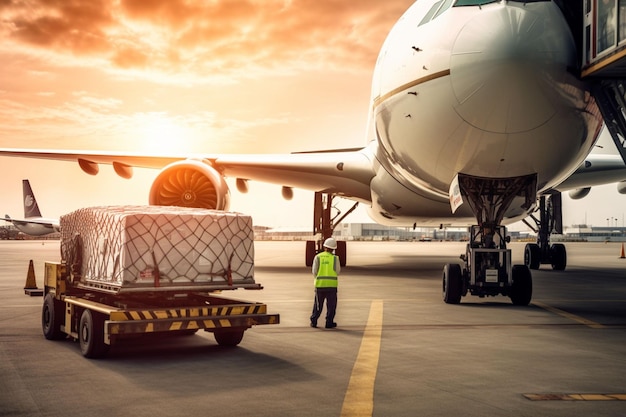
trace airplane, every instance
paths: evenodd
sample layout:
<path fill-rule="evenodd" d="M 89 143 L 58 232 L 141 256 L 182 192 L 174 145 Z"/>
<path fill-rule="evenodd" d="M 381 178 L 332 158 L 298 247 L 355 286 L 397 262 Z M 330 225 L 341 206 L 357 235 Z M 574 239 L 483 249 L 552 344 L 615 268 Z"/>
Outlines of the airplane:
<path fill-rule="evenodd" d="M 249 181 L 261 181 L 281 185 L 283 198 L 291 199 L 294 187 L 313 191 L 314 232 L 322 239 L 306 243 L 305 264 L 310 265 L 325 238 L 332 236 L 334 228 L 359 204 L 364 204 L 371 218 L 381 224 L 403 226 L 470 226 L 471 236 L 462 264 L 446 264 L 442 274 L 442 295 L 445 303 L 456 304 L 467 294 L 482 296 L 508 295 L 515 305 L 528 305 L 532 296 L 532 270 L 547 262 L 556 270 L 565 270 L 567 255 L 563 244 L 550 244 L 550 234 L 562 227 L 561 192 L 569 192 L 572 197 L 581 198 L 595 185 L 619 182 L 618 191 L 626 195 L 626 165 L 620 156 L 591 154 L 603 126 L 603 114 L 589 82 L 580 78 L 575 71 L 579 66 L 577 43 L 569 19 L 573 2 L 558 0 L 422 0 L 415 2 L 394 25 L 382 47 L 374 70 L 365 145 L 361 148 L 325 150 L 268 155 L 234 154 L 152 155 L 115 152 L 20 149 L 0 148 L 0 156 L 24 157 L 77 162 L 86 174 L 97 175 L 100 164 L 110 164 L 123 179 L 133 177 L 133 167 L 160 169 L 149 191 L 149 204 L 189 206 L 228 210 L 230 191 L 225 178 L 236 178 L 236 189 L 246 193 Z M 505 225 L 531 218 L 538 230 L 538 242 L 526 245 L 523 265 L 512 265 Z M 353 200 L 356 204 L 342 216 L 333 215 L 333 198 L 337 197 Z M 336 252 L 344 266 L 347 258 L 346 242 L 341 240 Z"/>
<path fill-rule="evenodd" d="M 56 232 L 60 232 L 60 225 L 58 219 L 48 219 L 42 217 L 34 194 L 28 179 L 22 180 L 23 188 L 23 193 L 24 215 L 24 219 L 13 219 L 7 213 L 2 220 L 12 223 L 18 230 L 26 234 L 34 236 L 42 236 Z"/>

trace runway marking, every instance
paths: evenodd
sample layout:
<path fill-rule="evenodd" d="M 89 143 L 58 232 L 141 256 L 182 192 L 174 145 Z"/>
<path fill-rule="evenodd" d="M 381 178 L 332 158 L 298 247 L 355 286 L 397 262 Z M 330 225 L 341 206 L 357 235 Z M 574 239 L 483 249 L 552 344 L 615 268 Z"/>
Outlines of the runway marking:
<path fill-rule="evenodd" d="M 373 412 L 373 403 L 374 387 L 379 359 L 383 318 L 383 300 L 373 300 L 371 304 L 368 320 L 363 336 L 360 348 L 352 372 L 344 400 L 341 413 L 341 417 L 350 417 L 357 416 L 361 417 L 372 416 Z"/>
<path fill-rule="evenodd" d="M 554 307 L 548 305 L 537 301 L 533 301 L 532 305 L 533 304 L 539 307 L 556 314 L 566 318 L 577 322 L 585 325 L 591 328 L 605 328 L 605 326 L 601 324 L 584 318 L 579 316 Z"/>
<path fill-rule="evenodd" d="M 626 394 L 523 394 L 524 397 L 532 401 L 626 401 Z"/>

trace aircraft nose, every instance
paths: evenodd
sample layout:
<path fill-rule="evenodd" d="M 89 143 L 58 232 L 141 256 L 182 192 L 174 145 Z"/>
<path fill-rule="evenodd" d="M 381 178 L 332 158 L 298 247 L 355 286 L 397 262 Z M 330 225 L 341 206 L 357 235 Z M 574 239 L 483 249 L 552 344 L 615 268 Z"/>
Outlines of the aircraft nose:
<path fill-rule="evenodd" d="M 455 108 L 459 115 L 468 123 L 479 129 L 496 133 L 517 133 L 532 130 L 546 123 L 556 112 L 554 95 L 558 94 L 553 86 L 561 81 L 556 74 L 563 73 L 564 68 L 574 62 L 576 56 L 571 56 L 572 41 L 567 28 L 554 27 L 554 14 L 544 13 L 550 9 L 502 5 L 483 10 L 462 28 L 452 50 L 450 73 L 452 87 L 458 103 Z"/>

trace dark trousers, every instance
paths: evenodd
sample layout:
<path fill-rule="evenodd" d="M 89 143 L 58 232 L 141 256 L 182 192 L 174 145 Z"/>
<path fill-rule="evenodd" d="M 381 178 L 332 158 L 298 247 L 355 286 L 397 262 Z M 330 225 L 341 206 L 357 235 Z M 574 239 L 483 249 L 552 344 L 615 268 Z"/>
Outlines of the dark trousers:
<path fill-rule="evenodd" d="M 337 288 L 317 288 L 311 317 L 310 318 L 312 324 L 317 325 L 317 322 L 322 313 L 325 300 L 326 302 L 326 324 L 330 324 L 334 322 L 334 318 L 336 313 L 337 301 Z"/>

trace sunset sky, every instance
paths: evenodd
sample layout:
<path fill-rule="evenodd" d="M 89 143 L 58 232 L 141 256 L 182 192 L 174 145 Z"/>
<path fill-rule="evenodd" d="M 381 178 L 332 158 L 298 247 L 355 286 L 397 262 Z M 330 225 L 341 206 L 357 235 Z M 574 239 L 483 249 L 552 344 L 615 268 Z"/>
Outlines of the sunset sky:
<path fill-rule="evenodd" d="M 379 49 L 392 25 L 413 2 L 409 0 L 356 0 L 227 0 L 0 0 L 0 147 L 108 150 L 154 153 L 276 153 L 363 146 L 371 77 Z M 22 217 L 21 180 L 29 177 L 44 216 L 55 217 L 80 207 L 109 204 L 145 204 L 156 170 L 138 170 L 132 181 L 117 178 L 110 167 L 103 167 L 96 178 L 82 173 L 76 164 L 0 157 L 0 174 L 2 178 L 0 214 Z M 311 226 L 313 193 L 296 189 L 294 202 L 281 201 L 280 187 L 253 183 L 251 194 L 241 195 L 233 188 L 231 209 L 253 215 L 255 224 L 273 226 Z M 624 218 L 626 196 L 618 195 L 613 185 L 592 192 L 586 200 L 571 203 L 566 196 L 566 222 L 606 225 L 606 217 Z M 366 221 L 361 212 L 350 221 Z M 260 202 L 262 195 L 269 195 L 272 202 Z"/>

